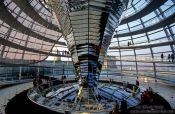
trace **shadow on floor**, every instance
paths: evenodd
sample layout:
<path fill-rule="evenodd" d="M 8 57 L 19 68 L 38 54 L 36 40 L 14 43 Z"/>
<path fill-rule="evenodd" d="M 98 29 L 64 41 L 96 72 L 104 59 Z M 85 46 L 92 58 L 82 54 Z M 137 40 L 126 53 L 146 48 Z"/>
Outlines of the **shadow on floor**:
<path fill-rule="evenodd" d="M 9 101 L 5 109 L 5 113 L 8 114 L 61 114 L 59 113 L 54 111 L 48 110 L 48 109 L 37 105 L 29 100 L 27 96 L 27 90 L 26 90 L 21 93 L 17 95 Z"/>

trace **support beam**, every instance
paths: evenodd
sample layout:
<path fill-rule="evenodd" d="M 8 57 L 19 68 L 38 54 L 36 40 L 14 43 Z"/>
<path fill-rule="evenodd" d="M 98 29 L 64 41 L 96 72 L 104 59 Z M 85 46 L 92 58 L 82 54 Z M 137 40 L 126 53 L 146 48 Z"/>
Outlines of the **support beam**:
<path fill-rule="evenodd" d="M 38 12 L 35 11 L 33 7 L 32 7 L 28 1 L 29 0 L 11 0 L 19 7 L 21 8 L 19 9 L 22 9 L 24 13 L 25 13 L 31 18 L 40 24 L 48 28 L 49 29 L 60 32 L 60 28 L 59 30 L 58 26 L 54 25 L 55 24 L 50 23 L 41 17 L 38 13 Z M 39 1 L 38 4 L 40 3 Z"/>
<path fill-rule="evenodd" d="M 41 51 L 31 48 L 19 45 L 15 43 L 9 41 L 0 37 L 0 41 L 2 45 L 8 46 L 14 48 L 23 50 L 35 53 L 43 54 L 49 56 L 47 55 L 54 56 L 67 57 L 69 57 L 69 55 L 60 55 L 52 53 L 50 53 L 51 50 L 47 52 L 43 51 Z"/>
<path fill-rule="evenodd" d="M 114 37 L 114 38 L 117 37 L 124 37 L 132 35 L 135 35 L 147 32 L 158 29 L 162 27 L 164 27 L 171 24 L 175 22 L 175 13 L 165 19 L 153 25 L 151 25 L 145 28 L 136 30 L 131 32 L 124 33 L 120 34 L 116 34 Z"/>
<path fill-rule="evenodd" d="M 158 0 L 160 1 L 155 0 L 151 0 L 149 4 L 139 11 L 135 13 L 134 14 L 122 19 L 120 23 L 120 25 L 125 24 L 138 19 L 144 17 L 146 15 L 147 15 L 158 8 L 166 2 L 168 0 Z"/>
<path fill-rule="evenodd" d="M 61 45 L 65 45 L 65 43 L 61 42 L 61 43 L 56 40 L 51 39 L 36 33 L 37 32 L 34 32 L 30 29 L 26 27 L 23 25 L 13 17 L 9 11 L 7 11 L 7 8 L 3 5 L 5 4 L 0 4 L 0 12 L 1 10 L 0 16 L 0 20 L 4 21 L 4 22 L 13 28 L 19 31 L 24 34 L 28 35 L 41 40 L 55 44 Z M 15 23 L 15 24 L 12 23 L 16 22 Z"/>

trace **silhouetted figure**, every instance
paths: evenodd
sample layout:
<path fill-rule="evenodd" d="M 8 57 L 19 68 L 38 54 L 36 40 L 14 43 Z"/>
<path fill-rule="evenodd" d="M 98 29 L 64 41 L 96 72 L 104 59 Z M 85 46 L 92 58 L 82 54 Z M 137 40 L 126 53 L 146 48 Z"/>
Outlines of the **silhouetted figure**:
<path fill-rule="evenodd" d="M 35 77 L 33 80 L 33 86 L 36 87 L 37 85 L 37 79 Z"/>
<path fill-rule="evenodd" d="M 163 63 L 164 56 L 163 52 L 161 55 L 161 60 Z"/>
<path fill-rule="evenodd" d="M 119 114 L 119 106 L 117 100 L 116 100 L 113 107 L 112 114 Z"/>
<path fill-rule="evenodd" d="M 168 54 L 168 59 L 170 63 L 171 56 L 172 55 Z"/>
<path fill-rule="evenodd" d="M 51 77 L 48 77 L 47 82 L 47 83 L 49 87 L 52 86 L 52 82 Z"/>
<path fill-rule="evenodd" d="M 146 104 L 145 103 L 145 97 L 142 93 L 140 103 L 142 105 Z"/>
<path fill-rule="evenodd" d="M 38 81 L 38 85 L 41 85 L 43 82 L 41 77 L 39 77 L 37 81 Z"/>
<path fill-rule="evenodd" d="M 151 103 L 151 99 L 152 99 L 150 95 L 148 90 L 147 89 L 144 93 L 145 100 L 145 104 L 148 105 L 152 104 Z"/>
<path fill-rule="evenodd" d="M 61 81 L 65 80 L 64 79 L 64 76 L 61 76 Z"/>
<path fill-rule="evenodd" d="M 153 93 L 154 95 L 153 90 L 150 86 L 148 89 L 148 94 L 150 95 L 151 103 L 152 105 L 153 103 Z"/>
<path fill-rule="evenodd" d="M 99 94 L 97 97 L 98 101 L 101 101 L 102 98 Z"/>
<path fill-rule="evenodd" d="M 126 113 L 127 111 L 127 103 L 125 99 L 123 98 L 121 102 L 121 109 L 122 113 Z"/>
<path fill-rule="evenodd" d="M 67 51 L 67 55 L 69 55 L 69 51 Z"/>
<path fill-rule="evenodd" d="M 59 53 L 59 50 L 57 50 L 57 55 L 61 55 Z"/>
<path fill-rule="evenodd" d="M 129 47 L 130 43 L 128 40 L 128 45 Z"/>
<path fill-rule="evenodd" d="M 139 86 L 139 82 L 140 81 L 136 80 L 136 85 Z"/>
<path fill-rule="evenodd" d="M 64 51 L 62 51 L 62 55 L 64 55 Z"/>
<path fill-rule="evenodd" d="M 130 40 L 129 45 L 132 45 L 131 41 Z"/>
<path fill-rule="evenodd" d="M 174 54 L 172 52 L 171 57 L 173 63 L 174 61 Z"/>
<path fill-rule="evenodd" d="M 126 90 L 127 88 L 127 84 L 124 80 L 123 85 L 123 89 Z"/>

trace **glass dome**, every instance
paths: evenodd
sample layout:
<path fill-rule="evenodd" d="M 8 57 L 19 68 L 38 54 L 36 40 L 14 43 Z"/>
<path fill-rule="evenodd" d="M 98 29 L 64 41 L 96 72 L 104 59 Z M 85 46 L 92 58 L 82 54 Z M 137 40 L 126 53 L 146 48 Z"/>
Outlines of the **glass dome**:
<path fill-rule="evenodd" d="M 174 37 L 175 29 L 174 19 L 175 11 L 174 0 L 168 0 L 160 1 L 160 3 L 156 3 L 156 1 L 152 0 L 133 0 L 129 5 L 125 12 L 121 20 L 120 25 L 116 30 L 108 52 L 109 55 L 114 56 L 118 60 L 117 65 L 117 69 L 123 73 L 140 75 L 153 77 L 159 79 L 175 81 L 174 76 L 175 66 L 173 62 L 174 50 L 175 48 L 174 43 L 175 35 Z"/>
<path fill-rule="evenodd" d="M 1 107 L 7 107 L 8 103 L 13 101 L 11 93 L 13 92 L 15 96 L 19 96 L 19 102 L 15 99 L 14 101 L 20 105 L 13 104 L 14 111 L 9 109 L 12 112 L 21 111 L 20 107 L 26 106 L 27 112 L 39 110 L 40 105 L 50 111 L 77 114 L 83 114 L 92 112 L 96 114 L 107 114 L 116 108 L 121 112 L 134 107 L 140 110 L 145 94 L 149 101 L 148 105 L 150 110 L 148 112 L 156 110 L 156 106 L 162 113 L 162 109 L 175 109 L 175 59 L 175 0 L 0 0 L 0 85 L 15 85 L 15 89 L 8 89 L 7 92 L 3 92 L 2 97 L 0 97 L 0 112 L 1 114 Z M 20 89 L 15 84 L 25 83 L 30 81 L 30 87 L 29 91 L 25 91 L 25 98 L 29 102 L 23 102 L 21 95 L 24 88 Z M 158 98 L 150 98 L 147 92 L 150 92 L 150 96 L 156 94 Z M 123 100 L 127 105 L 123 110 L 122 105 Z M 35 105 L 31 111 L 30 102 Z M 163 108 L 158 107 L 163 105 Z M 46 110 L 41 109 L 41 112 Z M 159 99 L 161 97 L 163 101 Z M 143 101 L 143 107 L 145 106 Z"/>
<path fill-rule="evenodd" d="M 124 11 L 120 20 L 120 25 L 116 28 L 109 48 L 107 54 L 108 63 L 108 67 L 111 72 L 115 72 L 135 76 L 145 76 L 152 77 L 158 79 L 167 80 L 171 82 L 175 82 L 175 66 L 173 62 L 172 63 L 173 59 L 175 47 L 175 35 L 175 20 L 175 0 L 162 0 L 158 2 L 155 0 L 133 0 L 129 2 L 126 10 Z M 63 39 L 62 32 L 58 20 L 53 12 L 50 4 L 48 4 L 48 0 L 40 1 L 42 0 L 1 0 L 0 5 L 0 55 L 1 53 L 0 62 L 2 64 L 27 64 L 36 63 L 45 60 L 48 56 L 57 57 L 69 57 L 69 55 L 58 54 L 57 49 L 62 49 L 66 47 L 66 43 Z M 103 69 L 105 69 L 105 61 Z"/>

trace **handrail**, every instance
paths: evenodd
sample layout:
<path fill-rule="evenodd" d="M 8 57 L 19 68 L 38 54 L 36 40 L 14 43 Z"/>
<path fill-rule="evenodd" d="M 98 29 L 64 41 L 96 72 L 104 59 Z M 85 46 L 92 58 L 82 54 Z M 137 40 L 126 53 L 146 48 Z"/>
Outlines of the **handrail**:
<path fill-rule="evenodd" d="M 140 43 L 138 42 L 139 43 L 135 42 L 132 44 L 129 45 L 132 46 L 137 46 L 141 45 L 152 44 L 164 42 L 170 41 L 172 40 L 168 40 L 168 37 L 172 37 L 172 35 L 169 35 L 167 36 L 156 38 L 156 40 L 149 40 L 151 41 L 145 40 L 140 40 Z M 128 42 L 125 41 L 125 42 L 126 43 L 122 43 L 120 42 L 124 42 L 124 41 L 120 41 L 119 43 L 121 48 L 123 46 L 128 46 Z M 116 43 L 118 46 L 118 41 L 113 41 L 112 43 L 111 41 L 110 47 L 116 46 Z M 175 37 L 174 35 L 172 39 L 174 39 Z"/>
<path fill-rule="evenodd" d="M 143 49 L 151 47 L 155 47 L 167 45 L 175 44 L 175 40 L 168 40 L 170 41 L 161 42 L 153 43 L 151 42 L 147 44 L 134 45 L 126 46 L 118 46 L 110 47 L 109 49 L 113 50 L 116 49 L 129 49 L 142 48 Z"/>
<path fill-rule="evenodd" d="M 158 59 L 150 58 L 152 59 L 148 58 L 144 59 L 146 58 L 140 59 L 135 60 L 135 58 L 130 59 L 132 58 L 124 59 L 121 60 L 116 58 L 117 59 L 109 59 L 111 62 L 112 60 L 117 61 L 130 62 L 137 62 L 150 63 L 155 63 L 168 64 L 175 64 L 175 62 L 173 63 L 174 62 L 169 62 L 169 60 L 168 59 L 164 59 L 162 62 L 162 59 L 159 57 L 157 57 L 161 59 Z M 137 58 L 138 58 L 138 57 L 137 56 Z M 174 65 L 174 67 L 175 67 L 175 66 Z"/>
<path fill-rule="evenodd" d="M 117 71 L 117 72 L 126 76 L 134 77 L 141 76 L 142 76 L 154 79 L 158 80 L 165 81 L 168 83 L 174 84 L 175 86 L 175 81 L 171 79 L 165 78 L 161 78 L 161 76 L 157 75 L 155 79 L 155 77 L 154 74 L 146 73 L 141 72 L 136 74 L 137 73 L 133 73 L 128 71 L 125 72 L 125 71 L 120 72 L 122 71 Z"/>

